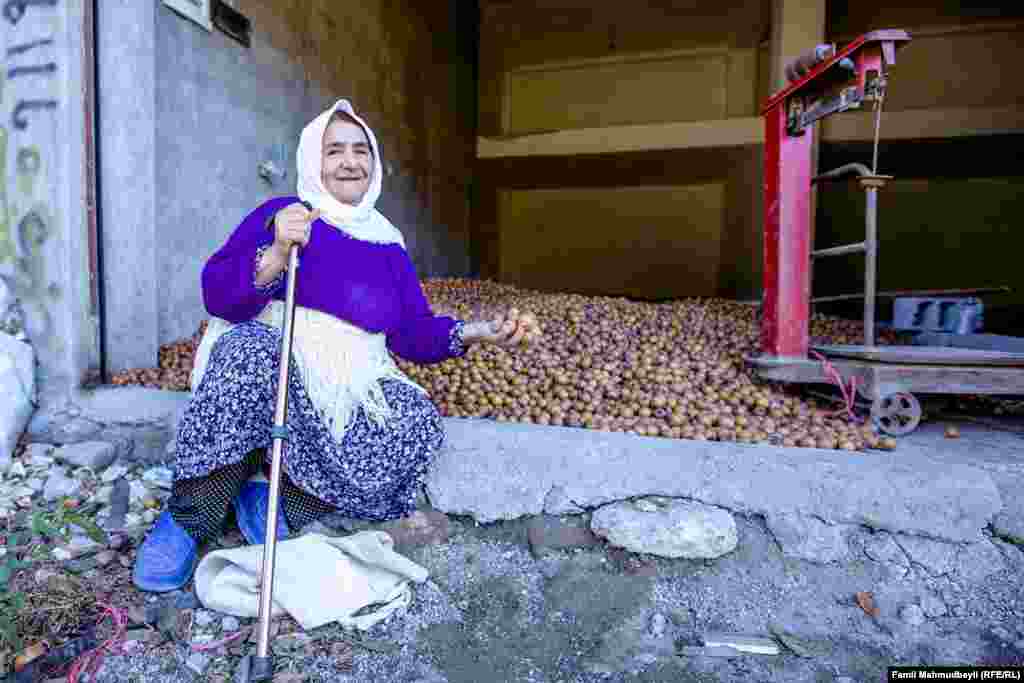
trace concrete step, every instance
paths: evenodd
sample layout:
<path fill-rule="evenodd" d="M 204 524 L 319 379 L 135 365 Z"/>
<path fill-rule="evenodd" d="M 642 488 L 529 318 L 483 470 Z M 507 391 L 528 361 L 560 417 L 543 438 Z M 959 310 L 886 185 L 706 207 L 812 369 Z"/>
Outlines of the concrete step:
<path fill-rule="evenodd" d="M 963 463 L 938 463 L 918 452 L 879 454 L 644 437 L 584 429 L 497 422 L 477 419 L 445 418 L 446 443 L 427 478 L 427 492 L 432 505 L 445 513 L 470 516 L 483 523 L 541 514 L 557 515 L 583 512 L 612 502 L 650 495 L 689 499 L 743 514 L 812 520 L 829 525 L 856 525 L 957 543 L 981 541 L 984 530 L 1005 505 L 989 472 Z"/>

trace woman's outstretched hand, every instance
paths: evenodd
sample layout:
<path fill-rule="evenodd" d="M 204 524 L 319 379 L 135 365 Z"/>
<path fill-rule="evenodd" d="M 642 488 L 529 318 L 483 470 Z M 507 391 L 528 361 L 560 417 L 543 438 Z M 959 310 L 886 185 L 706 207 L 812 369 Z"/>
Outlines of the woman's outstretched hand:
<path fill-rule="evenodd" d="M 472 342 L 485 342 L 508 348 L 535 342 L 541 335 L 541 329 L 535 316 L 529 312 L 521 312 L 513 308 L 491 321 L 482 322 L 470 330 L 467 341 Z"/>

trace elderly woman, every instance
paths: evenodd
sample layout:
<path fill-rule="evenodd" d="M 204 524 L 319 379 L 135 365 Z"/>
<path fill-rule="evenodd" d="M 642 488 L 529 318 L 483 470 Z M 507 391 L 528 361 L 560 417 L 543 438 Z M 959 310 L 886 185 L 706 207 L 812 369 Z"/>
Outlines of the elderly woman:
<path fill-rule="evenodd" d="M 290 245 L 301 245 L 288 401 L 288 437 L 283 464 L 280 538 L 331 511 L 374 521 L 394 519 L 413 512 L 421 480 L 444 439 L 441 417 L 425 391 L 401 372 L 388 352 L 424 365 L 464 355 L 469 344 L 487 342 L 510 347 L 540 334 L 532 317 L 512 310 L 495 321 L 467 322 L 432 314 L 399 231 L 373 207 L 381 191 L 383 165 L 374 133 L 343 99 L 303 129 L 297 154 L 298 196 L 271 199 L 249 214 L 207 263 L 202 274 L 203 298 L 211 319 L 196 355 L 192 397 L 177 433 L 174 486 L 167 507 L 140 548 L 133 574 L 134 585 L 145 591 L 170 591 L 184 586 L 193 574 L 200 544 L 218 535 L 232 505 L 244 538 L 253 545 L 264 542 L 269 486 L 259 479 L 268 460 L 279 364 L 285 276 Z"/>

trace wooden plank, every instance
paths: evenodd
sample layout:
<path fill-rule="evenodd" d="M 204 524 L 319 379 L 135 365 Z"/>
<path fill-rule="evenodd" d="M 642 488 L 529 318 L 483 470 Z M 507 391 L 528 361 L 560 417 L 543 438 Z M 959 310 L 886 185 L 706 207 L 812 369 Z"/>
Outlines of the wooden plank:
<path fill-rule="evenodd" d="M 1024 355 L 1024 337 L 986 333 L 968 334 L 957 334 L 941 332 L 923 332 L 915 335 L 915 343 L 927 346 L 945 346 L 969 349 L 1010 352 Z"/>
<path fill-rule="evenodd" d="M 591 60 L 562 67 L 529 67 L 508 72 L 509 125 L 502 133 L 516 135 L 619 125 L 635 125 L 727 119 L 726 95 L 729 54 L 725 49 L 651 57 L 640 55 L 611 60 Z M 698 98 L 689 93 L 701 93 Z"/>
<path fill-rule="evenodd" d="M 966 289 L 901 290 L 903 291 L 896 291 L 876 292 L 876 298 L 921 297 L 975 296 L 979 295 L 1008 293 L 1013 292 L 1009 286 Z M 824 303 L 864 299 L 865 294 L 863 292 L 811 298 L 811 303 Z"/>
<path fill-rule="evenodd" d="M 756 116 L 723 120 L 615 126 L 569 130 L 512 137 L 503 139 L 478 137 L 477 156 L 481 159 L 508 157 L 554 156 L 700 148 L 727 147 L 763 144 L 764 133 L 762 120 Z"/>
<path fill-rule="evenodd" d="M 747 356 L 744 361 L 753 368 L 758 376 L 763 379 L 788 383 L 809 384 L 827 383 L 830 382 L 820 362 L 808 359 L 778 358 L 763 356 Z"/>
<path fill-rule="evenodd" d="M 1024 368 L 990 367 L 981 366 L 971 367 L 874 364 L 871 387 L 877 395 L 885 395 L 894 391 L 908 391 L 912 393 L 930 394 L 1024 395 Z"/>
<path fill-rule="evenodd" d="M 841 359 L 833 359 L 829 364 L 848 382 L 856 376 L 859 394 L 872 400 L 896 392 L 931 394 L 1024 395 L 1024 367 L 905 365 Z M 801 384 L 830 384 L 831 380 L 825 375 L 823 364 L 816 361 L 796 359 L 776 359 L 760 357 L 747 357 L 747 361 L 762 379 Z"/>
<path fill-rule="evenodd" d="M 760 145 L 764 142 L 763 121 L 756 116 L 719 120 L 614 126 L 559 131 L 504 138 L 479 137 L 477 141 L 477 157 L 481 159 L 514 157 L 553 156 Z M 975 107 L 958 109 L 930 109 L 884 112 L 882 138 L 889 140 L 941 139 L 969 136 L 1016 134 L 1024 131 L 1024 109 L 1013 107 Z M 873 137 L 873 120 L 870 112 L 847 112 L 822 121 L 823 139 L 829 142 L 871 141 Z"/>
<path fill-rule="evenodd" d="M 1017 19 L 956 24 L 939 24 L 907 27 L 901 26 L 915 41 L 922 38 L 983 33 L 1010 32 L 1024 31 L 1024 21 Z M 851 42 L 860 36 L 860 34 L 842 34 L 828 37 L 829 42 L 846 43 Z"/>
<path fill-rule="evenodd" d="M 949 138 L 968 136 L 1008 134 L 1020 133 L 1024 128 L 1024 110 L 1017 106 L 998 106 L 992 107 L 934 108 L 884 111 L 881 129 L 882 140 Z M 822 137 L 826 142 L 849 141 L 867 141 L 873 138 L 874 120 L 872 111 L 858 111 L 830 117 L 821 122 Z"/>
<path fill-rule="evenodd" d="M 1008 367 L 1024 367 L 1024 354 L 1002 351 L 976 349 L 946 346 L 888 346 L 868 347 L 853 345 L 822 345 L 812 347 L 818 352 L 831 357 L 839 357 L 883 363 L 895 363 L 907 365 L 918 364 L 940 366 L 951 366 L 978 365 Z"/>

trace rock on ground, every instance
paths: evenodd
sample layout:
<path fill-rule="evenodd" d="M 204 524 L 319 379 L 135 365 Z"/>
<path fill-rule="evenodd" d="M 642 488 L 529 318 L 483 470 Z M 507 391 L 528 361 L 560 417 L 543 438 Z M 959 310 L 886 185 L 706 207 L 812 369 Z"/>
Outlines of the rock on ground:
<path fill-rule="evenodd" d="M 182 405 L 187 403 L 191 395 L 186 392 L 173 392 L 147 388 L 130 386 L 131 387 L 101 387 L 85 394 L 80 402 L 80 408 L 83 417 L 102 424 L 148 425 L 159 424 L 169 428 L 175 419 Z"/>
<path fill-rule="evenodd" d="M 205 628 L 211 626 L 216 619 L 215 613 L 209 610 L 197 610 L 194 614 L 194 623 L 199 626 Z"/>
<path fill-rule="evenodd" d="M 92 553 L 102 548 L 103 546 L 90 538 L 83 535 L 73 535 L 67 544 L 66 550 L 71 553 L 73 557 L 78 557 Z"/>
<path fill-rule="evenodd" d="M 169 446 L 173 441 L 178 416 L 191 397 L 191 393 L 168 391 L 131 386 L 104 386 L 83 393 L 76 404 L 64 406 L 51 405 L 35 413 L 27 426 L 27 435 L 32 441 L 64 445 L 92 441 L 102 441 L 114 444 L 118 458 L 125 462 L 139 462 L 152 465 L 162 463 L 167 459 Z"/>
<path fill-rule="evenodd" d="M 598 646 L 585 663 L 584 667 L 587 671 L 598 674 L 611 674 L 623 671 L 638 663 L 655 661 L 660 657 L 673 656 L 675 648 L 672 636 L 663 629 L 658 633 L 653 633 L 644 627 L 649 620 L 641 613 L 631 617 L 618 626 L 605 633 Z"/>
<path fill-rule="evenodd" d="M 24 312 L 18 299 L 6 280 L 0 278 L 0 332 L 15 336 L 19 339 L 25 337 L 25 327 Z"/>
<path fill-rule="evenodd" d="M 4 397 L 0 402 L 0 474 L 5 473 L 11 464 L 15 446 L 29 421 L 34 409 L 33 402 L 35 398 L 34 351 L 31 346 L 3 332 L 0 332 L 0 396 Z"/>
<path fill-rule="evenodd" d="M 925 571 L 934 576 L 949 574 L 954 568 L 958 550 L 955 545 L 926 538 L 897 534 L 895 539 L 899 546 L 905 551 L 912 562 L 923 567 Z"/>
<path fill-rule="evenodd" d="M 63 444 L 94 440 L 102 430 L 102 425 L 91 420 L 81 417 L 79 409 L 74 406 L 45 405 L 35 412 L 27 426 L 26 434 L 34 442 L 54 444 Z"/>
<path fill-rule="evenodd" d="M 816 518 L 789 513 L 781 513 L 766 517 L 766 523 L 785 555 L 818 563 L 826 563 L 838 561 L 846 557 L 849 551 L 843 532 L 843 526 L 827 524 Z"/>
<path fill-rule="evenodd" d="M 46 501 L 53 501 L 65 496 L 72 496 L 78 493 L 83 485 L 81 481 L 67 476 L 63 469 L 55 469 L 50 475 L 46 482 L 43 492 L 43 496 Z"/>
<path fill-rule="evenodd" d="M 398 547 L 405 547 L 441 543 L 448 540 L 449 532 L 448 517 L 442 513 L 432 510 L 416 510 L 409 516 L 393 521 L 380 524 L 378 528 L 390 534 Z"/>
<path fill-rule="evenodd" d="M 210 662 L 209 656 L 205 654 L 197 652 L 189 656 L 186 663 L 188 667 L 198 675 L 202 676 Z"/>
<path fill-rule="evenodd" d="M 999 549 L 987 540 L 978 543 L 966 544 L 960 547 L 954 570 L 960 578 L 971 583 L 979 583 L 988 577 L 1003 570 L 1005 566 L 1004 556 Z"/>
<path fill-rule="evenodd" d="M 1003 509 L 992 519 L 992 530 L 994 534 L 1024 547 L 1024 496 L 1020 496 L 1020 491 L 1024 490 L 1024 475 L 1013 476 L 1005 475 L 1000 478 L 998 486 L 1004 505 Z"/>
<path fill-rule="evenodd" d="M 64 446 L 56 450 L 53 455 L 57 460 L 76 467 L 84 467 L 99 471 L 109 466 L 117 457 L 116 447 L 111 443 L 99 441 L 83 442 Z"/>
<path fill-rule="evenodd" d="M 564 518 L 542 515 L 532 518 L 529 522 L 527 533 L 532 554 L 536 558 L 541 558 L 549 554 L 553 551 L 561 551 L 574 549 L 595 547 L 601 545 L 601 540 L 584 524 L 584 520 L 569 520 Z"/>
<path fill-rule="evenodd" d="M 145 471 L 142 476 L 143 481 L 152 486 L 171 491 L 173 483 L 173 474 L 172 470 L 166 467 L 154 467 Z"/>
<path fill-rule="evenodd" d="M 595 534 L 607 539 L 611 544 L 634 552 L 647 553 L 670 558 L 717 558 L 736 549 L 738 539 L 735 521 L 728 511 L 694 502 L 670 499 L 643 498 L 636 501 L 616 503 L 599 508 L 593 515 L 591 527 Z"/>
<path fill-rule="evenodd" d="M 920 606 L 925 615 L 931 618 L 935 618 L 943 616 L 947 614 L 948 610 L 945 603 L 940 599 L 931 593 L 927 593 L 921 597 Z"/>
<path fill-rule="evenodd" d="M 129 470 L 128 466 L 121 464 L 116 464 L 108 469 L 101 475 L 101 479 L 103 482 L 110 483 L 117 481 L 127 474 Z"/>
<path fill-rule="evenodd" d="M 866 542 L 864 548 L 865 554 L 872 559 L 882 564 L 897 564 L 906 565 L 908 561 L 906 555 L 902 549 L 894 540 L 892 534 L 885 532 L 875 532 Z"/>
<path fill-rule="evenodd" d="M 992 539 L 992 543 L 999 551 L 1009 566 L 1024 575 L 1024 546 L 1020 546 L 996 539 Z"/>
<path fill-rule="evenodd" d="M 30 443 L 26 446 L 24 458 L 31 466 L 48 466 L 54 462 L 53 454 L 56 448 L 50 444 L 40 443 Z"/>
<path fill-rule="evenodd" d="M 900 613 L 901 619 L 908 625 L 916 627 L 921 626 L 925 621 L 925 613 L 921 606 L 912 604 L 904 606 Z"/>

